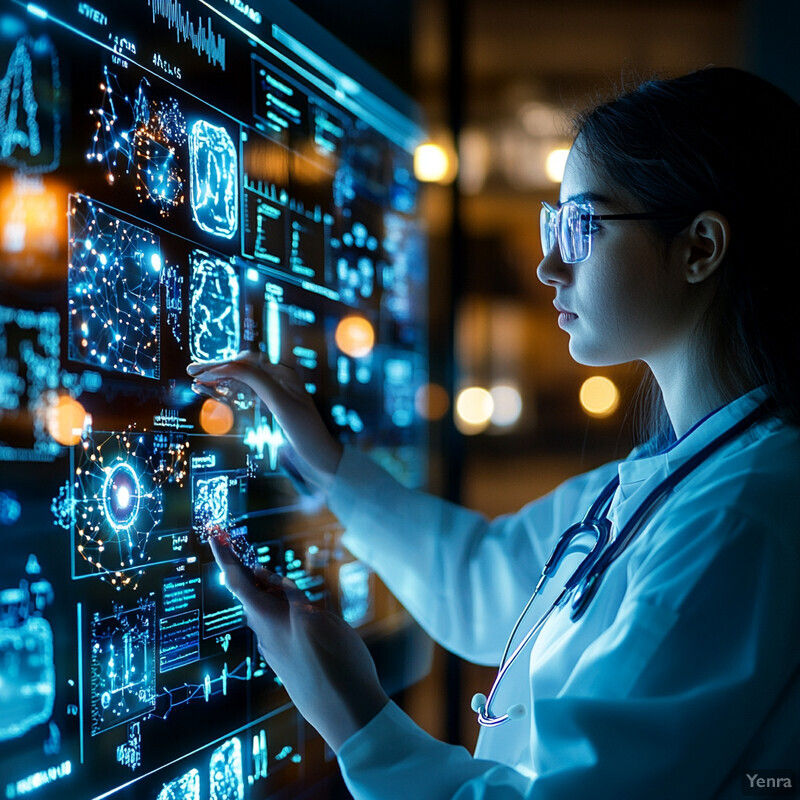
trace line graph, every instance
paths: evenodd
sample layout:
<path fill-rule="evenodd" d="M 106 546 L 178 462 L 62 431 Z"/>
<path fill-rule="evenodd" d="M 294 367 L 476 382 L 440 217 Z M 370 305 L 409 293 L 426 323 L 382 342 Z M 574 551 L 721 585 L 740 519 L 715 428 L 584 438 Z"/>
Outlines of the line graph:
<path fill-rule="evenodd" d="M 205 54 L 209 63 L 218 65 L 225 71 L 225 53 L 226 41 L 224 37 L 213 32 L 210 17 L 206 19 L 205 23 L 199 18 L 196 23 L 191 20 L 189 12 L 184 12 L 179 0 L 147 0 L 151 8 L 154 24 L 158 16 L 166 20 L 169 29 L 175 29 L 177 42 L 190 42 L 193 49 L 201 56 Z"/>

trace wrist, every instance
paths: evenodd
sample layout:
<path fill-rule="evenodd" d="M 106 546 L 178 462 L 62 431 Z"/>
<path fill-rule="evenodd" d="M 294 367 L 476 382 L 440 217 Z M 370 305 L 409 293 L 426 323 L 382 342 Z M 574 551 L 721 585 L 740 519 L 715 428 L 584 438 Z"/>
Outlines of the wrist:
<path fill-rule="evenodd" d="M 332 750 L 337 754 L 348 740 L 373 720 L 389 703 L 390 699 L 381 688 L 377 687 L 373 692 L 361 692 L 357 698 L 353 698 L 339 714 L 329 721 L 326 731 L 320 731 Z"/>

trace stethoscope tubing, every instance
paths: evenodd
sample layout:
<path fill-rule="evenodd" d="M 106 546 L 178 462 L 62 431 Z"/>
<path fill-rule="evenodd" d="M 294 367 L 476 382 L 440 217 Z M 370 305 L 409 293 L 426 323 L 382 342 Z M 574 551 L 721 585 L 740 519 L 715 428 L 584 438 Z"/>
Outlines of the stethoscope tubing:
<path fill-rule="evenodd" d="M 570 617 L 575 623 L 583 616 L 609 566 L 614 562 L 633 539 L 647 516 L 653 512 L 659 502 L 676 489 L 681 482 L 716 451 L 748 429 L 772 409 L 772 401 L 766 401 L 692 456 L 663 481 L 656 486 L 639 506 L 614 540 L 602 547 L 597 556 L 592 557 L 602 535 L 599 513 L 606 514 L 614 493 L 619 483 L 618 475 L 606 486 L 579 523 L 572 526 L 561 536 L 547 561 L 534 591 L 516 622 L 507 641 L 494 682 L 488 696 L 477 710 L 478 722 L 484 727 L 497 727 L 512 718 L 508 713 L 498 716 L 491 715 L 490 706 L 507 672 L 528 644 L 538 633 L 556 608 L 563 604 L 571 592 L 576 589 Z M 566 582 L 564 587 L 548 609 L 532 627 L 509 656 L 514 637 L 553 567 L 558 565 L 571 538 L 594 527 L 598 537 L 596 545 Z M 590 561 L 588 569 L 583 568 L 586 561 Z"/>

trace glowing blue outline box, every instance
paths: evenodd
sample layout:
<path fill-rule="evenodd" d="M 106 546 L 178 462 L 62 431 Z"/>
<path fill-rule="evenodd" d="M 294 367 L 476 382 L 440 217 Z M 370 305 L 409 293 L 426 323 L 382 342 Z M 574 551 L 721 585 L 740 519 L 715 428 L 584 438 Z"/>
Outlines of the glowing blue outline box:
<path fill-rule="evenodd" d="M 198 120 L 192 126 L 189 136 L 190 170 L 190 199 L 193 218 L 200 229 L 210 234 L 229 239 L 233 237 L 238 227 L 238 155 L 233 139 L 224 127 L 214 125 L 204 120 Z"/>

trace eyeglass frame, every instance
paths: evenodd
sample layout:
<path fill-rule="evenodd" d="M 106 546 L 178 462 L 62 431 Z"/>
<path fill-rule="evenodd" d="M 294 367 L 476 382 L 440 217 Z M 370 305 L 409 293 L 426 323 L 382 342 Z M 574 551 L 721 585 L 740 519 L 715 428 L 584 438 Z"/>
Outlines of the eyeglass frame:
<path fill-rule="evenodd" d="M 580 221 L 586 220 L 590 224 L 595 221 L 618 220 L 622 221 L 635 220 L 645 220 L 663 218 L 672 218 L 683 216 L 684 212 L 673 211 L 655 212 L 644 212 L 620 214 L 595 214 L 593 205 L 589 201 L 578 202 L 570 199 L 556 208 L 543 200 L 540 214 L 540 234 L 543 253 L 546 257 L 557 243 L 563 262 L 569 264 L 580 263 L 588 259 L 592 253 L 593 232 L 590 228 L 586 237 L 588 242 L 586 255 L 580 258 L 570 260 L 564 257 L 563 250 L 559 233 L 560 229 L 558 221 L 564 208 L 568 206 L 572 206 L 589 212 L 580 216 Z M 544 223 L 543 216 L 546 211 L 552 214 L 556 222 L 548 227 L 554 231 L 553 244 L 545 251 Z"/>

